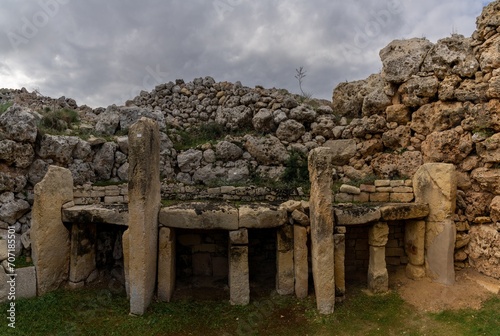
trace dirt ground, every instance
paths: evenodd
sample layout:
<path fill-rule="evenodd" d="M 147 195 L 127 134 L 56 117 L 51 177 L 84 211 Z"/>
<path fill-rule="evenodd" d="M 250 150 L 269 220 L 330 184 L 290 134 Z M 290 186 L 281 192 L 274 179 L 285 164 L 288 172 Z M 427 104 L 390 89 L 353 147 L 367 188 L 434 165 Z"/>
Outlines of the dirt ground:
<path fill-rule="evenodd" d="M 389 274 L 389 285 L 392 290 L 396 290 L 404 300 L 415 307 L 419 310 L 427 312 L 435 312 L 449 309 L 454 310 L 465 308 L 479 309 L 483 302 L 494 295 L 499 295 L 500 285 L 500 280 L 487 277 L 469 268 L 456 272 L 456 281 L 454 285 L 445 285 L 433 282 L 428 278 L 416 281 L 407 278 L 404 273 L 404 268 L 399 268 Z"/>

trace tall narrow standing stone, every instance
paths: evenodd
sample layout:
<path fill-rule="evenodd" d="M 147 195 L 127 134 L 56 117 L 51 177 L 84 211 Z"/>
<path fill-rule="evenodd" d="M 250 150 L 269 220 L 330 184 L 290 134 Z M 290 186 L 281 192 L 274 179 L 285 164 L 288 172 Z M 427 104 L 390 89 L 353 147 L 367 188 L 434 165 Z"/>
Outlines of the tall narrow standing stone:
<path fill-rule="evenodd" d="M 294 230 L 292 225 L 285 225 L 277 229 L 277 260 L 276 289 L 279 295 L 289 295 L 294 293 L 294 240 L 293 236 Z"/>
<path fill-rule="evenodd" d="M 69 281 L 74 284 L 83 283 L 96 268 L 96 243 L 97 239 L 96 230 L 96 223 L 73 223 L 71 230 L 71 247 L 70 268 Z"/>
<path fill-rule="evenodd" d="M 298 299 L 306 298 L 308 294 L 308 272 L 309 274 L 308 263 L 307 228 L 299 225 L 294 225 L 294 249 L 293 254 L 294 264 L 295 286 L 295 293 Z"/>
<path fill-rule="evenodd" d="M 368 275 L 368 288 L 374 293 L 383 293 L 388 291 L 388 273 L 385 258 L 385 246 L 388 240 L 389 228 L 387 223 L 380 222 L 371 226 L 369 230 L 369 254 L 370 252 Z"/>
<path fill-rule="evenodd" d="M 159 232 L 158 270 L 158 300 L 163 301 L 170 302 L 175 286 L 175 261 L 176 257 L 175 252 L 175 229 L 162 227 Z"/>
<path fill-rule="evenodd" d="M 70 252 L 70 231 L 63 225 L 62 218 L 62 205 L 73 200 L 73 180 L 71 172 L 67 169 L 55 166 L 50 166 L 43 180 L 36 185 L 34 191 L 34 202 L 32 210 L 32 223 L 31 230 L 32 252 L 33 260 L 36 267 L 38 295 L 42 295 L 48 292 L 57 289 L 63 282 L 68 281 Z"/>
<path fill-rule="evenodd" d="M 158 216 L 161 199 L 160 195 L 159 148 L 159 129 L 157 123 L 151 119 L 142 117 L 129 130 L 129 181 L 128 186 L 129 206 L 129 259 L 128 263 L 130 302 L 130 314 L 142 315 L 150 304 L 155 290 L 158 247 Z"/>
<path fill-rule="evenodd" d="M 336 302 L 344 302 L 346 292 L 345 281 L 345 234 L 340 234 L 336 233 L 334 236 L 334 270 L 335 280 Z"/>
<path fill-rule="evenodd" d="M 334 240 L 333 236 L 334 222 L 332 207 L 332 173 L 333 157 L 331 148 L 320 147 L 313 150 L 309 153 L 308 165 L 311 184 L 310 201 L 311 241 L 312 267 L 317 305 L 318 310 L 322 314 L 330 314 L 334 312 L 335 298 L 334 259 Z"/>
<path fill-rule="evenodd" d="M 445 284 L 453 284 L 455 280 L 454 263 L 454 251 L 456 232 L 456 228 L 453 219 L 456 204 L 457 182 L 454 165 L 441 163 L 427 163 L 420 167 L 415 174 L 413 180 L 415 199 L 416 203 L 427 203 L 429 206 L 429 214 L 426 220 L 425 251 L 426 271 L 428 275 L 436 281 Z"/>
<path fill-rule="evenodd" d="M 246 228 L 234 231 L 230 231 L 229 236 L 229 278 L 230 300 L 230 304 L 235 305 L 247 305 L 250 301 L 249 271 L 248 258 L 248 233 Z"/>

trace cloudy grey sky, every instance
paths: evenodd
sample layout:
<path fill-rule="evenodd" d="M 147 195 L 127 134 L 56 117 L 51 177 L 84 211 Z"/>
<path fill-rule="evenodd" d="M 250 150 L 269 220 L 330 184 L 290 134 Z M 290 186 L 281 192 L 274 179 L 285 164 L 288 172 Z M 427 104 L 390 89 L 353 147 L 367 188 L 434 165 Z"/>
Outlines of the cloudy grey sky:
<path fill-rule="evenodd" d="M 332 90 L 339 82 L 364 78 L 382 68 L 377 52 L 395 38 L 426 37 L 432 41 L 449 36 L 452 32 L 470 36 L 475 28 L 475 19 L 481 12 L 483 6 L 492 1 L 478 0 L 349 0 L 141 0 L 34 0 L 30 1 L 0 0 L 0 87 L 38 89 L 42 94 L 54 97 L 64 96 L 75 98 L 79 105 L 86 104 L 93 107 L 121 104 L 138 94 L 141 89 L 150 90 L 157 84 L 181 78 L 188 82 L 197 77 L 212 76 L 217 81 L 241 81 L 243 85 L 285 88 L 292 92 L 299 92 L 294 70 L 302 65 L 307 72 L 303 88 L 317 98 L 331 99 Z"/>

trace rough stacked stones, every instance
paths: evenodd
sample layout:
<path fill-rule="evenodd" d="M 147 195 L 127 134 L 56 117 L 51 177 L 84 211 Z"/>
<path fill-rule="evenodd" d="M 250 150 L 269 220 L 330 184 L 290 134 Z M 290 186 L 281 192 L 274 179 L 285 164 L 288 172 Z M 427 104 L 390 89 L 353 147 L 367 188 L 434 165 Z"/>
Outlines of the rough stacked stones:
<path fill-rule="evenodd" d="M 331 191 L 332 181 L 332 177 L 331 173 L 334 160 L 333 151 L 329 148 L 324 147 L 312 150 L 310 154 L 308 164 L 311 184 L 310 203 L 311 237 L 311 255 L 316 298 L 318 311 L 322 314 L 333 314 L 335 303 L 334 255 L 334 239 L 333 235 L 334 225 L 334 219 L 332 211 L 332 196 Z"/>
<path fill-rule="evenodd" d="M 69 272 L 70 246 L 70 233 L 67 228 L 63 225 L 61 211 L 62 205 L 73 200 L 73 179 L 70 171 L 64 168 L 54 166 L 50 166 L 43 180 L 36 185 L 35 190 L 35 199 L 32 214 L 31 239 L 32 243 L 33 259 L 37 272 L 37 282 L 38 294 L 40 295 L 58 288 L 62 284 L 67 281 Z"/>
<path fill-rule="evenodd" d="M 84 222 L 85 223 L 73 222 L 71 229 L 71 250 L 70 261 L 69 284 L 72 288 L 82 287 L 87 279 L 96 268 L 96 244 L 97 238 L 96 223 L 92 223 Z"/>
<path fill-rule="evenodd" d="M 454 252 L 456 232 L 455 224 L 453 220 L 456 205 L 457 183 L 454 166 L 450 164 L 434 163 L 428 163 L 419 168 L 414 177 L 415 198 L 417 203 L 427 203 L 429 206 L 429 214 L 426 220 L 425 253 L 427 274 L 438 282 L 446 284 L 453 284 L 455 280 L 454 263 Z"/>
<path fill-rule="evenodd" d="M 158 214 L 160 206 L 159 137 L 159 129 L 155 121 L 142 117 L 138 122 L 129 129 L 129 161 L 130 165 L 129 174 L 129 239 L 128 280 L 130 296 L 130 313 L 142 315 L 150 304 L 155 291 L 158 247 Z"/>
<path fill-rule="evenodd" d="M 335 194 L 335 202 L 341 203 L 344 202 L 398 202 L 405 203 L 412 202 L 414 198 L 412 184 L 412 180 L 375 180 L 373 184 L 362 184 L 358 187 L 353 186 L 346 184 L 341 185 L 338 193 Z"/>

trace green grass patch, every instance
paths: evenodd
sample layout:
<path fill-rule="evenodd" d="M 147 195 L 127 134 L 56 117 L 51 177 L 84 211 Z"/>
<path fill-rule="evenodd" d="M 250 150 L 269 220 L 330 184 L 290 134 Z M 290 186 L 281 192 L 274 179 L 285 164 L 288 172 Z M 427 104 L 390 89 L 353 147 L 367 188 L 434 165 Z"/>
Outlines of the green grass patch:
<path fill-rule="evenodd" d="M 40 122 L 41 126 L 48 130 L 53 130 L 61 132 L 71 127 L 72 124 L 79 122 L 78 113 L 71 109 L 64 108 L 62 109 L 45 111 Z"/>
<path fill-rule="evenodd" d="M 346 302 L 336 305 L 334 315 L 322 315 L 317 312 L 315 299 L 312 295 L 301 301 L 292 296 L 280 296 L 276 294 L 252 300 L 248 306 L 231 306 L 227 300 L 218 301 L 208 300 L 199 301 L 185 300 L 163 303 L 154 302 L 143 316 L 135 317 L 129 315 L 129 303 L 124 292 L 104 289 L 59 290 L 34 299 L 20 299 L 16 301 L 16 328 L 7 330 L 6 318 L 0 329 L 1 335 L 124 335 L 202 335 L 206 336 L 219 335 L 343 335 L 384 335 L 437 335 L 441 336 L 454 335 L 498 335 L 500 328 L 498 313 L 500 309 L 500 299 L 496 297 L 487 301 L 481 310 L 446 311 L 438 314 L 420 312 L 403 301 L 397 293 L 391 292 L 384 295 L 369 295 L 358 288 L 349 290 Z M 2 303 L 0 308 L 5 314 L 9 303 Z"/>
<path fill-rule="evenodd" d="M 16 259 L 15 264 L 15 268 L 20 268 L 29 267 L 34 265 L 32 260 L 31 257 L 28 261 L 26 258 L 26 256 L 21 256 L 17 258 Z"/>
<path fill-rule="evenodd" d="M 1 115 L 5 112 L 6 112 L 8 108 L 9 108 L 14 104 L 10 102 L 6 102 L 8 103 L 4 103 L 0 104 L 0 115 Z"/>
<path fill-rule="evenodd" d="M 198 127 L 190 131 L 176 131 L 177 136 L 172 137 L 174 144 L 174 148 L 177 150 L 186 150 L 190 148 L 195 148 L 200 145 L 206 143 L 214 143 L 218 140 L 223 138 L 227 133 L 222 125 L 215 123 L 205 123 L 207 124 L 202 124 Z"/>

